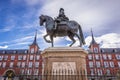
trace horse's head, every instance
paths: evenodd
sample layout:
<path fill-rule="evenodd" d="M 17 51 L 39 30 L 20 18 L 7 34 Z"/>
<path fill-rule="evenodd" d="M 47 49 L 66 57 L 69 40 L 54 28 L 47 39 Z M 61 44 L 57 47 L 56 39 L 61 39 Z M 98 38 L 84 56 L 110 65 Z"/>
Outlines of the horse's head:
<path fill-rule="evenodd" d="M 40 21 L 40 25 L 41 27 L 46 20 L 45 16 L 43 15 L 42 15 L 39 17 Z"/>

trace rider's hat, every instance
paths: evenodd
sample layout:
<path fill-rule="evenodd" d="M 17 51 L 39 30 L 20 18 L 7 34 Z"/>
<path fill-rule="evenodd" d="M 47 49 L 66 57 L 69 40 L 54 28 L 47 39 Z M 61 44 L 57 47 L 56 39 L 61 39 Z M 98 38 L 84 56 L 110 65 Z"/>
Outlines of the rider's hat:
<path fill-rule="evenodd" d="M 60 8 L 60 12 L 61 10 L 65 11 L 64 10 L 63 8 Z"/>

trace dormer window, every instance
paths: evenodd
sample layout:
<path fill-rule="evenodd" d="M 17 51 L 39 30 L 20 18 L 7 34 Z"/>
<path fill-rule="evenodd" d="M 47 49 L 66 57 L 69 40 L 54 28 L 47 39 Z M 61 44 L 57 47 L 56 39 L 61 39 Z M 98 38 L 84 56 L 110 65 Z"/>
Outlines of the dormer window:
<path fill-rule="evenodd" d="M 113 52 L 117 52 L 117 49 L 113 49 Z"/>
<path fill-rule="evenodd" d="M 27 53 L 27 50 L 25 50 L 25 53 Z"/>
<path fill-rule="evenodd" d="M 101 49 L 101 53 L 104 53 L 106 51 L 103 49 Z"/>
<path fill-rule="evenodd" d="M 98 48 L 94 48 L 94 52 L 97 53 L 98 53 Z"/>
<path fill-rule="evenodd" d="M 13 51 L 13 53 L 16 53 L 16 51 Z"/>
<path fill-rule="evenodd" d="M 34 53 L 34 48 L 31 48 L 31 53 Z"/>
<path fill-rule="evenodd" d="M 4 54 L 5 54 L 5 51 L 1 52 Z"/>

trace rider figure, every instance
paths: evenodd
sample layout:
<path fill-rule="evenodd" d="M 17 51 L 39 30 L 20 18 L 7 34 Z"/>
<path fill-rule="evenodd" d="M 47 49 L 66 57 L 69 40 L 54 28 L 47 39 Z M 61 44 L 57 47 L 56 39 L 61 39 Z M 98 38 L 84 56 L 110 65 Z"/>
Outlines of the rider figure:
<path fill-rule="evenodd" d="M 64 14 L 64 9 L 62 8 L 61 7 L 59 11 L 59 15 L 55 20 L 55 25 L 53 29 L 56 30 L 57 26 L 57 24 L 61 22 L 62 21 L 69 21 L 69 18 L 65 16 L 67 15 Z"/>

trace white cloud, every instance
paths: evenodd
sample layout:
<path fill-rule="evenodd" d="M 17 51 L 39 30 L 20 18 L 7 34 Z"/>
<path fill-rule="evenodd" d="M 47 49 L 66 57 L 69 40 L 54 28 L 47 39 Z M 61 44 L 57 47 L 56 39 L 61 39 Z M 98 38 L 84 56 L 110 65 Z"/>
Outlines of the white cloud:
<path fill-rule="evenodd" d="M 27 3 L 26 4 L 31 6 L 39 4 L 42 0 L 23 0 Z"/>
<path fill-rule="evenodd" d="M 119 47 L 120 49 L 120 34 L 112 33 L 108 33 L 110 34 L 101 35 L 103 36 L 94 37 L 97 43 L 100 44 L 101 48 L 118 48 Z M 91 36 L 89 36 L 84 40 L 86 41 L 86 45 L 89 46 L 91 41 Z"/>
<path fill-rule="evenodd" d="M 120 48 L 120 34 L 113 33 L 109 33 L 109 34 L 102 35 L 97 37 L 94 37 L 96 42 L 101 45 L 99 46 L 102 48 Z M 92 39 L 92 37 L 90 36 L 86 37 L 85 40 L 86 44 L 82 46 L 86 48 L 86 45 L 88 48 Z M 79 44 L 78 38 L 77 40 L 76 38 L 76 43 L 72 46 L 78 46 Z M 71 41 L 72 42 L 69 38 L 66 38 L 67 41 Z M 69 45 L 71 44 L 67 44 L 67 46 Z"/>
<path fill-rule="evenodd" d="M 16 17 L 12 15 L 8 16 L 7 14 L 6 19 L 6 21 L 4 26 L 2 26 L 4 27 L 0 29 L 0 32 L 6 32 L 11 31 L 15 28 L 16 20 L 15 21 Z"/>
<path fill-rule="evenodd" d="M 27 36 L 22 38 L 20 38 L 10 41 L 7 42 L 7 41 L 3 42 L 0 43 L 1 45 L 5 45 L 5 46 L 0 46 L 0 48 L 4 49 L 4 48 L 8 48 L 8 47 L 10 48 L 14 46 L 16 48 L 16 46 L 18 47 L 18 46 L 22 46 L 22 45 L 29 45 L 30 42 L 32 43 L 31 41 L 32 41 L 34 38 L 33 36 Z M 6 46 L 7 45 L 7 46 Z"/>
<path fill-rule="evenodd" d="M 7 26 L 2 29 L 0 29 L 0 32 L 6 32 L 10 31 L 15 27 L 13 26 Z"/>
<path fill-rule="evenodd" d="M 14 4 L 19 3 L 24 3 L 28 5 L 29 6 L 33 6 L 38 4 L 43 3 L 44 0 L 12 0 L 10 1 Z"/>
<path fill-rule="evenodd" d="M 8 45 L 9 47 L 13 47 L 18 48 L 16 47 L 14 46 L 24 46 L 22 45 L 27 46 L 33 42 L 24 41 L 26 42 L 13 43 Z"/>
<path fill-rule="evenodd" d="M 40 10 L 38 14 L 38 15 L 43 14 L 51 16 L 54 18 L 54 17 L 58 16 L 59 10 L 62 6 L 65 10 L 65 14 L 70 18 L 71 21 L 71 19 L 76 21 L 80 24 L 81 24 L 82 27 L 85 32 L 88 32 L 89 31 L 91 27 L 96 29 L 96 31 L 100 32 L 102 30 L 106 28 L 107 29 L 109 28 L 107 27 L 111 27 L 111 29 L 113 29 L 112 27 L 115 27 L 109 24 L 112 24 L 110 23 L 118 19 L 119 19 L 120 15 L 119 7 L 120 7 L 119 3 L 120 1 L 118 0 L 112 1 L 114 0 L 100 0 L 102 1 L 95 0 L 89 1 L 91 0 L 74 0 L 76 1 L 70 0 L 46 0 L 44 4 Z M 104 26 L 106 25 L 110 25 L 110 26 Z M 114 24 L 116 24 L 115 22 Z"/>
<path fill-rule="evenodd" d="M 120 28 L 115 28 L 116 26 L 116 22 L 119 25 L 117 21 L 119 20 L 120 14 L 119 7 L 120 7 L 119 3 L 120 1 L 118 0 L 112 1 L 114 0 L 100 0 L 102 1 L 95 0 L 89 1 L 91 0 L 74 0 L 76 1 L 70 0 L 51 0 L 45 0 L 44 4 L 38 13 L 38 15 L 43 14 L 53 17 L 53 18 L 58 16 L 59 10 L 61 7 L 65 9 L 65 12 L 66 16 L 70 18 L 70 20 L 74 20 L 78 22 L 81 26 L 83 30 L 83 32 L 85 32 L 87 33 L 86 37 L 88 34 L 88 33 L 92 27 L 94 29 L 97 35 L 101 35 L 103 36 L 95 37 L 95 38 L 98 43 L 102 43 L 101 46 L 102 47 L 120 47 L 119 44 L 120 43 L 118 39 L 120 38 L 117 33 L 111 33 L 112 31 L 114 32 L 117 30 L 114 29 L 119 29 Z M 85 46 L 89 46 L 89 45 L 91 41 L 91 37 L 89 36 L 85 38 L 86 44 Z M 75 40 L 77 40 L 75 44 L 73 45 L 75 46 L 79 45 L 79 43 L 78 39 Z M 70 39 L 66 38 L 67 41 L 71 41 Z M 59 43 L 62 40 L 59 40 L 59 38 L 57 43 Z M 111 25 L 112 22 L 115 25 Z M 112 44 L 113 46 L 109 45 Z M 106 35 L 103 35 L 104 33 Z M 112 38 L 112 39 L 109 38 L 113 37 Z M 112 30 L 116 30 L 115 31 L 114 31 Z M 110 31 L 107 31 L 108 30 Z"/>
<path fill-rule="evenodd" d="M 4 46 L 0 46 L 0 49 L 5 49 L 9 47 L 6 45 Z"/>
<path fill-rule="evenodd" d="M 16 43 L 25 41 L 33 39 L 34 36 L 25 36 L 27 37 L 20 38 L 12 41 L 12 42 L 16 42 Z"/>
<path fill-rule="evenodd" d="M 59 10 L 62 6 L 65 10 L 65 12 L 66 16 L 70 18 L 70 20 L 74 20 L 76 21 L 82 26 L 83 32 L 89 32 L 91 27 L 98 33 L 95 33 L 100 35 L 102 34 L 101 30 L 105 32 L 106 32 L 108 32 L 104 30 L 106 29 L 107 31 L 108 29 L 112 31 L 112 30 L 116 29 L 120 30 L 118 28 L 114 28 L 117 26 L 113 25 L 109 25 L 112 23 L 115 24 L 115 21 L 116 23 L 118 19 L 119 21 L 120 14 L 119 7 L 120 7 L 119 3 L 120 1 L 118 0 L 100 0 L 102 1 L 94 0 L 74 0 L 76 1 L 70 0 L 12 0 L 13 3 L 21 3 L 25 2 L 25 4 L 29 6 L 26 6 L 31 9 L 31 12 L 26 13 L 28 14 L 23 15 L 23 19 L 24 17 L 26 21 L 22 27 L 24 29 L 21 29 L 21 25 L 20 28 L 21 30 L 26 30 L 35 28 L 39 28 L 40 27 L 40 31 L 39 29 L 40 34 L 38 35 L 39 43 L 42 47 L 47 47 L 48 45 L 49 44 L 44 41 L 43 37 L 46 33 L 46 31 L 44 27 L 41 27 L 39 25 L 38 20 L 39 22 L 39 18 L 36 18 L 36 20 L 32 19 L 34 16 L 37 17 L 41 15 L 39 14 L 43 14 L 48 15 L 54 18 L 58 16 Z M 101 36 L 95 37 L 95 38 L 98 43 L 102 43 L 101 46 L 101 47 L 120 47 L 119 44 L 120 43 L 119 34 L 112 33 L 108 34 L 106 33 L 106 34 Z M 20 39 L 12 40 L 15 42 L 20 42 L 21 46 L 23 43 L 24 45 L 26 41 L 31 41 L 33 40 L 33 36 L 29 36 Z M 91 40 L 91 37 L 89 36 L 85 38 L 86 44 L 86 45 L 90 45 L 89 44 Z M 36 6 L 34 5 L 40 5 L 40 10 L 39 8 L 38 14 L 35 8 L 32 6 Z M 56 37 L 55 42 L 57 45 L 63 38 L 57 38 Z M 4 27 L 4 32 L 5 30 L 7 31 L 11 30 L 10 27 L 6 27 L 5 29 Z M 26 18 L 33 20 L 33 23 L 27 21 Z M 79 43 L 77 39 L 75 40 L 77 40 L 74 46 L 79 45 Z M 67 41 L 71 41 L 67 38 L 66 37 Z M 103 26 L 103 25 L 107 25 L 108 26 Z M 41 42 L 43 43 L 45 44 L 41 44 Z M 28 44 L 27 42 L 26 44 Z M 112 46 L 111 45 L 112 43 Z"/>

